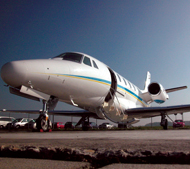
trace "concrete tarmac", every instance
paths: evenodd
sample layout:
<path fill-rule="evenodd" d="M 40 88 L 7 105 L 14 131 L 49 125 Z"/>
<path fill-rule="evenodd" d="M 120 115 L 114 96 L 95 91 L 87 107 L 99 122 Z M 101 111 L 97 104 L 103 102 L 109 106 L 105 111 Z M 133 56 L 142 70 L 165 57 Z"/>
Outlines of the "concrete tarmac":
<path fill-rule="evenodd" d="M 190 130 L 126 130 L 116 131 L 110 130 L 112 131 L 57 131 L 40 133 L 36 132 L 4 132 L 0 133 L 0 145 L 23 145 L 46 146 L 51 146 L 55 147 L 60 146 L 69 147 L 94 148 L 118 148 L 143 149 L 154 151 L 171 151 L 190 151 Z M 56 161 L 52 160 L 26 159 L 4 158 L 0 158 L 0 164 L 1 168 L 23 168 L 42 168 L 54 168 L 56 167 L 69 169 L 71 168 L 75 169 L 82 168 L 90 168 L 90 164 L 81 162 Z M 170 168 L 174 169 L 183 168 L 190 168 L 190 165 L 184 165 L 148 164 L 112 164 L 104 167 L 102 169 L 123 168 L 134 168 L 138 169 L 149 168 Z"/>
<path fill-rule="evenodd" d="M 115 131 L 111 130 L 109 131 L 63 131 L 43 132 L 44 133 L 36 132 L 15 132 L 1 133 L 0 135 L 0 139 L 118 139 L 133 140 L 131 139 L 144 140 L 190 140 L 190 130 L 129 130 Z"/>

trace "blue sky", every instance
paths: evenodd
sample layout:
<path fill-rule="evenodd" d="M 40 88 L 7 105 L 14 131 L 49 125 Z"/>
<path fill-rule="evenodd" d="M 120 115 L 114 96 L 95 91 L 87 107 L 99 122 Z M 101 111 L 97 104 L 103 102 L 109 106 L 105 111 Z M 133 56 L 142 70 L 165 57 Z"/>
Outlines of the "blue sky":
<path fill-rule="evenodd" d="M 135 84 L 141 89 L 144 87 L 144 83 L 147 71 L 151 71 L 152 81 L 156 81 L 162 84 L 166 89 L 179 86 L 188 85 L 188 89 L 169 94 L 170 98 L 163 106 L 181 104 L 190 104 L 190 98 L 189 96 L 190 92 L 190 28 L 190 1 L 184 0 L 161 0 L 157 1 L 147 0 L 95 0 L 74 0 L 70 1 L 62 0 L 42 0 L 38 1 L 26 0 L 0 0 L 0 67 L 7 62 L 14 60 L 30 59 L 49 58 L 68 51 L 76 51 L 86 53 L 100 60 L 105 63 L 117 72 Z M 4 87 L 4 82 L 0 78 L 0 92 L 1 96 L 0 109 L 6 108 L 9 109 L 42 109 L 41 103 L 18 97 L 9 93 L 8 88 Z M 74 109 L 68 106 L 63 103 L 59 103 L 56 109 Z M 184 114 L 185 120 L 190 120 L 190 113 Z M 159 117 L 152 121 L 159 121 L 161 117 Z"/>

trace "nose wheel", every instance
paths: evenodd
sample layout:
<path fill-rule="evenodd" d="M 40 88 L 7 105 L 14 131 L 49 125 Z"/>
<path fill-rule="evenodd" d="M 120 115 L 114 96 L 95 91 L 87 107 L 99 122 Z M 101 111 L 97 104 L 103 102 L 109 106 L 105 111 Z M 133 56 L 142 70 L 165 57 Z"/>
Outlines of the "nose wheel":
<path fill-rule="evenodd" d="M 43 110 L 41 113 L 40 111 L 40 115 L 36 121 L 37 128 L 40 132 L 42 130 L 44 131 L 48 131 L 52 129 L 52 124 L 50 120 L 49 121 L 48 110 L 48 101 L 44 101 L 43 104 Z"/>
<path fill-rule="evenodd" d="M 46 119 L 42 118 L 41 121 L 41 129 L 42 127 L 43 131 L 46 131 L 48 128 L 48 121 L 47 123 Z"/>
<path fill-rule="evenodd" d="M 40 132 L 41 128 L 43 131 L 48 131 L 52 128 L 52 124 L 50 120 L 49 120 L 47 116 L 43 115 L 40 115 L 38 119 L 36 120 L 37 126 L 37 128 Z"/>

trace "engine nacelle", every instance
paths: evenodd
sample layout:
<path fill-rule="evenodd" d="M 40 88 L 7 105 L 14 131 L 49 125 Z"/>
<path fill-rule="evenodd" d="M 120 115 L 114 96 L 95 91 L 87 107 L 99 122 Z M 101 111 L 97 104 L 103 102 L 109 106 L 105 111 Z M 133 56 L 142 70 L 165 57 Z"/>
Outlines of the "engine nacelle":
<path fill-rule="evenodd" d="M 148 91 L 153 101 L 160 104 L 163 103 L 168 99 L 169 99 L 169 97 L 162 85 L 158 83 L 154 82 L 150 84 L 149 83 L 148 90 Z"/>

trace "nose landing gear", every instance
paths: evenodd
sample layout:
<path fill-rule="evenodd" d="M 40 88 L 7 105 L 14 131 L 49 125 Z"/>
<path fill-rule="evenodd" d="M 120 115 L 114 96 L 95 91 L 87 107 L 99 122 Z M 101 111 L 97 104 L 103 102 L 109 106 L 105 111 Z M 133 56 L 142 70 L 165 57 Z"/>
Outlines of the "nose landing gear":
<path fill-rule="evenodd" d="M 47 114 L 41 114 L 36 121 L 37 124 L 37 128 L 40 132 L 41 130 L 44 131 L 48 131 L 52 129 L 52 124 L 50 120 L 49 119 Z"/>
<path fill-rule="evenodd" d="M 51 97 L 47 102 L 47 100 L 43 100 L 43 110 L 41 111 L 39 116 L 37 120 L 36 121 L 37 129 L 40 131 L 50 131 L 52 128 L 52 123 L 49 119 L 48 112 L 48 110 L 53 110 L 57 104 L 58 100 L 59 99 Z"/>

